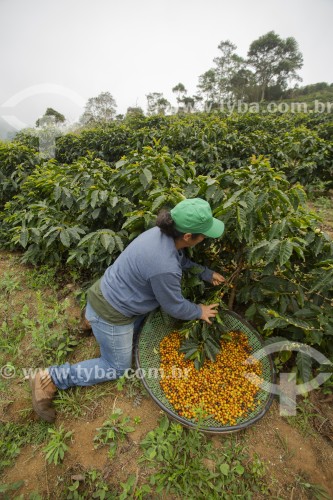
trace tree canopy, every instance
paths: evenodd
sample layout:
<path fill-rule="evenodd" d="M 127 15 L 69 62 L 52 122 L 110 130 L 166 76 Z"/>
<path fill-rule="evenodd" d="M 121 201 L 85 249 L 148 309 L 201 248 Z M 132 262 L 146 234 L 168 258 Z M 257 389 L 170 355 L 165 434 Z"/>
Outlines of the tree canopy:
<path fill-rule="evenodd" d="M 117 107 L 116 102 L 112 95 L 108 92 L 102 92 L 96 97 L 89 98 L 87 103 L 83 114 L 80 119 L 81 123 L 87 124 L 93 122 L 107 122 L 113 120 L 115 116 Z"/>
<path fill-rule="evenodd" d="M 147 101 L 147 114 L 149 115 L 160 114 L 164 115 L 166 112 L 171 106 L 170 102 L 164 97 L 162 93 L 153 92 L 146 95 Z"/>
<path fill-rule="evenodd" d="M 198 86 L 199 91 L 209 109 L 217 108 L 224 100 L 262 100 L 271 96 L 278 99 L 286 89 L 288 81 L 301 80 L 297 73 L 304 63 L 296 41 L 293 37 L 283 39 L 272 30 L 251 43 L 246 60 L 236 53 L 237 46 L 228 40 L 222 41 L 218 44 L 219 55 L 213 59 L 215 66 L 200 75 Z"/>
<path fill-rule="evenodd" d="M 66 120 L 64 115 L 57 111 L 52 108 L 47 108 L 43 116 L 36 121 L 36 127 L 38 127 L 42 125 L 44 120 L 45 121 L 49 118 L 53 119 L 54 123 L 57 124 L 64 123 Z"/>
<path fill-rule="evenodd" d="M 301 80 L 295 71 L 302 67 L 303 63 L 303 59 L 302 55 L 299 51 L 297 42 L 293 37 L 289 37 L 284 40 L 272 30 L 251 43 L 248 53 L 248 64 L 254 68 L 256 80 L 261 89 L 261 101 L 265 96 L 265 91 L 269 84 L 279 84 L 282 88 L 286 86 L 288 80 Z"/>

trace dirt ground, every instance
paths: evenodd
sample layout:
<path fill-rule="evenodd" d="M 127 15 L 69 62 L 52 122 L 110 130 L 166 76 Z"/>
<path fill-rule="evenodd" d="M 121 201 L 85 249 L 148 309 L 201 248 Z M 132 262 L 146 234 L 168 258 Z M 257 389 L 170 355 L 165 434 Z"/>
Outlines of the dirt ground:
<path fill-rule="evenodd" d="M 27 498 L 29 493 L 38 491 L 43 494 L 43 498 L 53 498 L 58 487 L 60 478 L 66 477 L 68 479 L 87 469 L 100 469 L 103 473 L 103 477 L 116 486 L 125 481 L 130 474 L 136 474 L 143 482 L 147 476 L 147 471 L 139 467 L 137 461 L 140 455 L 139 443 L 147 432 L 155 428 L 162 413 L 151 399 L 144 398 L 140 407 L 134 408 L 128 398 L 116 394 L 104 398 L 99 409 L 100 415 L 88 420 L 77 418 L 72 419 L 60 417 L 57 420 L 57 426 L 63 424 L 66 429 L 73 431 L 73 439 L 63 464 L 56 466 L 47 464 L 40 447 L 28 446 L 23 448 L 13 467 L 6 469 L 0 483 L 12 483 L 23 480 L 25 484 L 19 492 Z M 302 496 L 298 485 L 298 477 L 309 483 L 322 485 L 333 499 L 332 471 L 333 467 L 333 435 L 326 436 L 317 432 L 305 436 L 279 415 L 278 403 L 274 402 L 268 413 L 255 425 L 239 433 L 239 439 L 243 440 L 252 456 L 257 455 L 265 464 L 271 492 L 268 497 L 287 499 L 312 497 Z M 141 416 L 141 423 L 122 445 L 117 460 L 111 463 L 106 454 L 106 448 L 94 449 L 93 439 L 97 429 L 106 419 L 114 405 L 122 409 L 125 414 L 132 417 Z M 333 421 L 333 410 L 325 403 L 320 403 L 321 414 Z M 7 408 L 6 421 L 17 418 L 18 405 L 12 405 L 17 408 L 15 414 L 11 408 Z M 223 447 L 224 436 L 211 437 L 218 445 Z"/>
<path fill-rule="evenodd" d="M 79 477 L 84 471 L 94 469 L 100 470 L 105 480 L 116 486 L 126 481 L 130 474 L 136 475 L 139 482 L 145 482 L 148 476 L 147 470 L 137 461 L 141 454 L 139 443 L 148 432 L 156 427 L 163 413 L 147 394 L 142 397 L 139 387 L 134 387 L 131 394 L 125 388 L 120 392 L 113 381 L 102 384 L 104 394 L 96 397 L 96 401 L 90 401 L 84 414 L 76 417 L 61 411 L 57 414 L 56 426 L 63 424 L 66 430 L 73 430 L 73 438 L 63 463 L 57 466 L 47 464 L 41 445 L 30 445 L 23 447 L 13 466 L 5 468 L 0 480 L 1 485 L 23 480 L 24 484 L 11 498 L 21 494 L 23 499 L 28 499 L 31 492 L 38 492 L 44 498 L 55 499 L 64 481 Z M 270 493 L 265 497 L 259 495 L 253 498 L 299 499 L 314 498 L 301 484 L 322 485 L 333 500 L 332 472 L 333 468 L 333 413 L 332 396 L 326 395 L 319 390 L 309 394 L 310 406 L 303 419 L 299 416 L 286 418 L 280 416 L 278 401 L 274 401 L 270 409 L 262 419 L 251 427 L 238 433 L 237 437 L 248 449 L 252 457 L 258 456 L 266 467 L 266 479 Z M 97 430 L 108 417 L 114 408 L 119 408 L 133 419 L 140 416 L 140 421 L 133 432 L 121 443 L 117 459 L 112 461 L 108 458 L 106 446 L 95 450 L 93 440 Z M 8 388 L 0 394 L 0 425 L 6 422 L 24 423 L 36 419 L 32 409 L 28 382 L 20 378 L 12 378 Z M 15 275 L 21 277 L 23 285 L 11 295 L 13 311 L 17 304 L 27 301 L 33 304 L 33 293 L 24 286 L 24 276 L 28 267 L 18 263 L 17 257 L 5 252 L 0 252 L 0 276 L 12 269 L 15 261 Z M 93 337 L 86 337 L 71 358 L 74 362 L 85 358 L 88 352 L 91 356 L 98 351 Z M 69 299 L 68 310 L 74 324 L 79 321 L 80 309 L 74 299 L 73 288 L 69 287 L 66 293 L 60 292 Z M 215 446 L 223 447 L 224 436 L 212 436 Z M 93 394 L 94 388 L 78 388 L 81 395 Z"/>

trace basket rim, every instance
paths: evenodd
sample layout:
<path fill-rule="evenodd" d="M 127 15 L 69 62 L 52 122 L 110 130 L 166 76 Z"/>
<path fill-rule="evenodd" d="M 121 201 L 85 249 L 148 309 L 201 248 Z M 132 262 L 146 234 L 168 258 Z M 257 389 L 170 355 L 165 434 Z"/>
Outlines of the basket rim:
<path fill-rule="evenodd" d="M 160 399 L 155 395 L 145 379 L 145 375 L 144 372 L 140 378 L 146 390 L 155 403 L 171 418 L 177 421 L 186 427 L 199 430 L 204 432 L 218 434 L 229 433 L 242 430 L 252 425 L 263 417 L 265 413 L 269 410 L 274 398 L 274 394 L 270 393 L 264 406 L 258 414 L 242 423 L 231 426 L 218 426 L 220 427 L 210 426 L 198 425 L 183 417 L 166 407 Z M 146 318 L 143 326 L 136 338 L 135 347 L 135 358 L 136 368 L 141 369 L 139 343 L 144 330 L 144 326 L 155 314 L 167 315 L 163 310 L 158 309 L 151 312 Z M 221 312 L 235 318 L 246 326 L 256 337 L 262 346 L 264 342 L 262 337 L 249 322 L 233 311 L 224 308 Z M 272 359 L 269 353 L 267 355 L 271 376 L 271 382 L 276 383 L 276 373 Z"/>

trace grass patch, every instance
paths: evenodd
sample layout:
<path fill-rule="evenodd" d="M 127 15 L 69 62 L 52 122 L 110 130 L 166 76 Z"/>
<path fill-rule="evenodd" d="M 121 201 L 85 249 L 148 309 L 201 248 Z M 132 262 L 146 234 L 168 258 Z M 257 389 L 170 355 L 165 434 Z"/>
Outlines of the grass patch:
<path fill-rule="evenodd" d="M 26 424 L 20 424 L 11 422 L 5 423 L 1 423 L 0 452 L 0 473 L 6 467 L 12 465 L 13 462 L 20 453 L 22 447 L 29 444 L 38 445 L 42 444 L 47 439 L 48 435 L 49 424 L 42 421 L 40 422 L 33 422 Z"/>
<path fill-rule="evenodd" d="M 305 497 L 318 500 L 329 500 L 332 498 L 327 491 L 322 485 L 309 482 L 308 478 L 303 476 L 299 475 L 295 477 L 295 487 L 307 496 Z"/>
<path fill-rule="evenodd" d="M 309 435 L 314 436 L 316 433 L 312 425 L 313 418 L 319 416 L 315 409 L 314 405 L 306 398 L 304 398 L 301 403 L 297 404 L 297 412 L 295 416 L 285 417 L 287 421 L 291 426 L 295 428 L 305 437 Z"/>
<path fill-rule="evenodd" d="M 53 267 L 46 265 L 41 265 L 37 267 L 28 268 L 25 273 L 25 283 L 28 288 L 35 289 L 42 289 L 47 288 L 57 289 L 58 285 L 56 280 L 57 278 L 57 269 Z"/>
<path fill-rule="evenodd" d="M 100 384 L 92 387 L 74 387 L 64 391 L 58 391 L 55 399 L 54 400 L 54 405 L 57 411 L 61 412 L 65 417 L 81 417 L 94 412 L 99 405 L 101 399 L 106 396 L 110 396 L 110 385 Z"/>

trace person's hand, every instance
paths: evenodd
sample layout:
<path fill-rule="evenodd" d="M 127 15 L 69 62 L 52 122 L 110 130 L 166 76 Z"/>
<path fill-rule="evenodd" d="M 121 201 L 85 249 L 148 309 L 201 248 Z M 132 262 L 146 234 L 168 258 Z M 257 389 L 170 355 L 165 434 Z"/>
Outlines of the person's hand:
<path fill-rule="evenodd" d="M 202 312 L 200 319 L 204 320 L 205 321 L 209 324 L 211 324 L 211 322 L 209 318 L 213 318 L 218 314 L 218 310 L 216 310 L 219 304 L 217 302 L 216 304 L 212 304 L 208 305 L 200 304 L 200 305 Z"/>
<path fill-rule="evenodd" d="M 224 277 L 220 274 L 216 272 L 213 272 L 212 277 L 211 283 L 215 286 L 219 285 L 226 281 Z"/>

